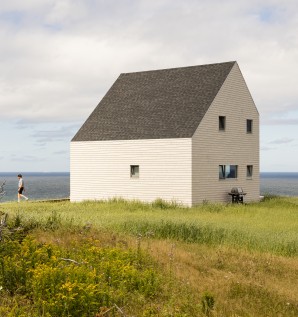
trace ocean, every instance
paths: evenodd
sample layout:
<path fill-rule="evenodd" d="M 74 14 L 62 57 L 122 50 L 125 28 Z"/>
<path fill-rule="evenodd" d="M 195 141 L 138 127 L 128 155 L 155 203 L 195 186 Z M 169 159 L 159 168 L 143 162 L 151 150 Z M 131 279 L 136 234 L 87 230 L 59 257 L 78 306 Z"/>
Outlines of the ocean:
<path fill-rule="evenodd" d="M 24 194 L 31 200 L 56 199 L 68 198 L 70 194 L 70 174 L 66 172 L 64 173 L 23 173 L 23 177 L 25 184 L 26 191 Z M 298 173 L 288 173 L 264 172 L 260 174 L 260 194 L 263 195 L 267 194 L 285 196 L 298 196 Z M 17 190 L 18 182 L 17 173 L 0 173 L 0 186 L 5 179 L 6 181 L 5 187 L 6 195 L 1 200 L 2 202 L 9 201 L 17 201 Z"/>
<path fill-rule="evenodd" d="M 69 198 L 70 192 L 70 174 L 65 172 L 66 173 L 31 173 L 22 173 L 25 186 L 25 190 L 24 195 L 29 197 L 30 200 L 57 199 L 64 198 Z M 17 201 L 17 194 L 18 180 L 17 176 L 19 173 L 0 173 L 0 186 L 4 180 L 6 181 L 4 189 L 6 193 L 1 200 L 2 202 L 9 201 Z"/>
<path fill-rule="evenodd" d="M 298 196 L 298 172 L 261 172 L 260 175 L 260 189 L 261 195 L 272 194 L 270 195 L 287 196 Z"/>

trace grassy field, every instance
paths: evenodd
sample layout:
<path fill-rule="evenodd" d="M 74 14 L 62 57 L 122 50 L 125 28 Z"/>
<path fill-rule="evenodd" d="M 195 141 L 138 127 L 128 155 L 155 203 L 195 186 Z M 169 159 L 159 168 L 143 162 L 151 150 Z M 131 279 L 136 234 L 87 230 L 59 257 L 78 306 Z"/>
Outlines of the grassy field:
<path fill-rule="evenodd" d="M 107 247 L 133 250 L 137 253 L 141 250 L 150 261 L 156 275 L 156 279 L 162 281 L 154 292 L 160 295 L 147 297 L 143 294 L 138 295 L 144 299 L 134 302 L 120 301 L 124 308 L 121 312 L 115 309 L 97 316 L 166 316 L 298 316 L 298 198 L 272 198 L 260 203 L 243 205 L 204 204 L 194 208 L 183 208 L 179 206 L 158 201 L 152 204 L 114 200 L 107 202 L 61 203 L 9 203 L 0 205 L 0 210 L 7 212 L 12 220 L 35 229 L 29 231 L 39 243 L 68 246 L 75 242 L 80 246 L 83 238 L 99 240 Z M 6 297 L 2 305 L 13 307 L 13 298 Z M 132 294 L 123 293 L 123 297 L 132 298 Z M 3 288 L 0 292 L 5 295 Z"/>

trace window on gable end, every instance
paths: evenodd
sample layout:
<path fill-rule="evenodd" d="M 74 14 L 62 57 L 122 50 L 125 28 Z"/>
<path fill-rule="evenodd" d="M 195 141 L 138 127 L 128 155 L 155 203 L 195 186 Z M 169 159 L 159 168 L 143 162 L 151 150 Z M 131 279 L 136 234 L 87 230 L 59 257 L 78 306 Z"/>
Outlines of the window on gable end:
<path fill-rule="evenodd" d="M 251 179 L 253 175 L 253 165 L 247 165 L 247 174 L 246 172 L 247 179 Z"/>
<path fill-rule="evenodd" d="M 247 132 L 248 133 L 252 133 L 253 125 L 253 120 L 251 119 L 247 119 L 247 126 L 246 124 L 247 128 L 246 130 Z"/>
<path fill-rule="evenodd" d="M 238 177 L 238 165 L 219 165 L 219 179 L 228 179 L 232 178 L 234 179 Z"/>
<path fill-rule="evenodd" d="M 219 165 L 219 179 L 225 179 L 225 165 Z"/>
<path fill-rule="evenodd" d="M 226 117 L 224 116 L 219 116 L 219 130 L 221 131 L 225 131 L 226 125 Z"/>

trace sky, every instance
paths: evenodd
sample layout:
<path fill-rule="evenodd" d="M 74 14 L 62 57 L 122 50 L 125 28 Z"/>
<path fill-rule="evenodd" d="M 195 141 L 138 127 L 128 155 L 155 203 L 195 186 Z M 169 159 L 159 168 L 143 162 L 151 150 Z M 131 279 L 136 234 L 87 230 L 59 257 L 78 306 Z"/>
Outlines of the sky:
<path fill-rule="evenodd" d="M 262 172 L 298 172 L 298 0 L 179 0 L 10 0 L 0 2 L 0 172 L 54 172 L 69 171 L 69 148 L 71 139 L 121 73 L 232 61 L 237 61 L 260 114 L 260 167 Z"/>

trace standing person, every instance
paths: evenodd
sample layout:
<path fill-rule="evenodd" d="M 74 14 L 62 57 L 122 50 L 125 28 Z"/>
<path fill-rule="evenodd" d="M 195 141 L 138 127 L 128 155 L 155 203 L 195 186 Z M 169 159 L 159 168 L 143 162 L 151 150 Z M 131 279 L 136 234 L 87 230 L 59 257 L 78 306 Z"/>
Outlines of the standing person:
<path fill-rule="evenodd" d="M 24 181 L 21 174 L 18 174 L 19 183 L 18 184 L 18 202 L 22 201 L 21 200 L 21 198 L 23 198 L 27 201 L 29 198 L 22 194 L 25 189 L 24 185 Z"/>

